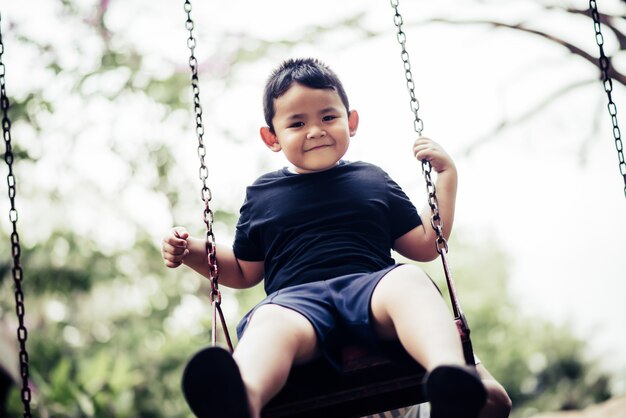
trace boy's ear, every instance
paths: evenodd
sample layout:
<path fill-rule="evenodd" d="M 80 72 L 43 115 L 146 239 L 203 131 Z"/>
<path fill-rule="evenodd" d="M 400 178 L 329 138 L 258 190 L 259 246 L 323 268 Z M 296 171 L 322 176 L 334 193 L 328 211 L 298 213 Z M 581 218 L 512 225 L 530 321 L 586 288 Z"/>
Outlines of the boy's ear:
<path fill-rule="evenodd" d="M 349 112 L 348 119 L 348 123 L 350 135 L 351 137 L 355 135 L 358 127 L 359 121 L 359 116 L 356 110 L 352 110 Z"/>
<path fill-rule="evenodd" d="M 263 141 L 269 149 L 275 152 L 279 152 L 281 150 L 281 146 L 278 142 L 276 135 L 272 132 L 270 128 L 266 126 L 260 128 L 260 134 Z"/>

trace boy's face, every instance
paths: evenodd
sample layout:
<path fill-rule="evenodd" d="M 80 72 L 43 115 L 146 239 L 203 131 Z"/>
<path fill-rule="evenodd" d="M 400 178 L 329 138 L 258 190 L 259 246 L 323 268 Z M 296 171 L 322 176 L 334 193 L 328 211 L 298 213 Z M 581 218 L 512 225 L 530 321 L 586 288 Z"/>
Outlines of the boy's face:
<path fill-rule="evenodd" d="M 274 101 L 275 113 L 273 120 L 274 128 L 273 134 L 268 127 L 261 128 L 261 136 L 267 146 L 275 152 L 282 151 L 297 173 L 308 173 L 322 171 L 333 168 L 345 154 L 349 145 L 350 138 L 355 135 L 358 124 L 358 115 L 355 110 L 348 113 L 339 95 L 333 89 L 315 89 L 294 83 L 285 93 Z"/>

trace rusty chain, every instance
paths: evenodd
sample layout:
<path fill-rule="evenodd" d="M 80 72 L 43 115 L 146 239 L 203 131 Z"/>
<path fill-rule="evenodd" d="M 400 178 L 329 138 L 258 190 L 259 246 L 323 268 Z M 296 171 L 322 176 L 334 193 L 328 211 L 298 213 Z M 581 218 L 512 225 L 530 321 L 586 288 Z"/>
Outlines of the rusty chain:
<path fill-rule="evenodd" d="M 6 69 L 2 58 L 4 53 L 4 45 L 0 28 L 0 106 L 3 112 L 2 121 L 3 136 L 5 144 L 5 153 L 4 158 L 8 168 L 7 182 L 10 205 L 9 218 L 12 225 L 11 240 L 11 250 L 13 262 L 12 272 L 15 289 L 16 310 L 18 321 L 17 336 L 19 347 L 20 374 L 22 379 L 21 398 L 24 408 L 24 417 L 32 417 L 30 405 L 31 397 L 31 391 L 28 383 L 29 377 L 29 358 L 26 346 L 28 334 L 25 322 L 25 315 L 24 294 L 22 289 L 23 271 L 20 262 L 21 248 L 17 229 L 18 213 L 15 205 L 16 187 L 16 181 L 13 171 L 14 156 L 12 149 L 10 128 L 11 124 L 8 112 L 10 105 L 6 90 L 5 77 Z M 0 25 L 1 27 L 1 12 L 0 14 Z"/>
<path fill-rule="evenodd" d="M 406 35 L 402 27 L 403 23 L 403 18 L 399 11 L 399 0 L 391 0 L 391 5 L 395 12 L 393 20 L 397 30 L 396 38 L 401 48 L 401 57 L 404 69 L 407 88 L 410 98 L 410 107 L 414 117 L 414 129 L 418 136 L 421 136 L 424 126 L 423 120 L 419 116 L 419 103 L 415 93 L 415 83 L 413 79 L 409 57 L 409 54 L 406 48 Z M 422 169 L 426 183 L 428 195 L 428 203 L 432 212 L 431 221 L 431 225 L 437 235 L 436 246 L 438 253 L 441 254 L 448 251 L 447 241 L 443 235 L 443 227 L 436 194 L 436 188 L 431 176 L 432 169 L 431 165 L 428 161 L 422 160 Z"/>
<path fill-rule="evenodd" d="M 589 0 L 590 13 L 594 23 L 595 39 L 598 46 L 600 55 L 599 59 L 599 63 L 602 75 L 603 85 L 608 98 L 608 110 L 611 118 L 613 129 L 612 129 L 619 162 L 619 169 L 624 181 L 624 194 L 626 198 L 626 164 L 623 151 L 623 144 L 620 130 L 618 124 L 617 111 L 617 107 L 612 98 L 613 84 L 610 75 L 610 61 L 604 51 L 604 38 L 601 29 L 600 17 L 595 0 Z"/>
<path fill-rule="evenodd" d="M 465 361 L 469 365 L 475 365 L 475 360 L 470 335 L 470 329 L 461 307 L 447 259 L 448 245 L 443 233 L 443 227 L 438 204 L 435 185 L 431 178 L 432 165 L 424 159 L 421 163 L 428 194 L 428 203 L 432 213 L 430 223 L 437 236 L 435 241 L 436 249 L 440 256 L 442 263 L 456 325 L 461 339 Z M 422 119 L 418 116 L 419 104 L 415 92 L 415 87 L 408 52 L 406 48 L 406 35 L 402 28 L 404 22 L 399 10 L 399 0 L 390 0 L 391 5 L 395 12 L 393 20 L 397 30 L 397 40 L 401 47 L 401 57 L 405 73 L 406 83 L 410 98 L 410 105 L 414 118 L 413 125 L 418 137 L 421 136 L 424 124 Z"/>
<path fill-rule="evenodd" d="M 196 39 L 193 34 L 194 22 L 191 16 L 192 6 L 190 0 L 184 0 L 184 10 L 187 16 L 185 27 L 188 32 L 187 46 L 190 52 L 189 61 L 189 66 L 191 70 L 191 81 L 196 125 L 195 129 L 198 142 L 197 153 L 200 161 L 199 176 L 202 183 L 201 198 L 204 204 L 203 219 L 207 228 L 206 235 L 206 247 L 209 275 L 211 282 L 211 290 L 210 297 L 213 307 L 212 344 L 217 344 L 216 329 L 216 317 L 219 313 L 220 321 L 230 350 L 233 351 L 233 347 L 221 308 L 221 294 L 218 284 L 219 275 L 216 252 L 216 243 L 213 228 L 214 214 L 210 207 L 212 196 L 211 191 L 207 184 L 208 175 L 209 171 L 205 163 L 206 149 L 204 142 L 204 129 L 200 99 L 200 93 L 198 73 L 198 62 L 195 56 Z"/>

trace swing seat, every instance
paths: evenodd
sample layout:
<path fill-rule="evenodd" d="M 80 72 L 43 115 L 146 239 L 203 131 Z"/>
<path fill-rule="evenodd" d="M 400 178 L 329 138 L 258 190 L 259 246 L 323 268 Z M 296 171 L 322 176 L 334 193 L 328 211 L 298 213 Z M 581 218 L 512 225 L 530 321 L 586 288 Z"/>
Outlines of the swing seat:
<path fill-rule="evenodd" d="M 342 354 L 342 369 L 338 372 L 323 357 L 305 365 L 293 367 L 286 385 L 280 393 L 266 405 L 262 414 L 262 418 L 283 418 L 287 417 L 310 418 L 316 417 L 333 418 L 347 418 L 363 416 L 425 402 L 422 385 L 426 371 L 407 354 L 398 342 L 390 345 L 387 356 L 370 353 L 360 347 L 354 346 L 346 347 Z"/>

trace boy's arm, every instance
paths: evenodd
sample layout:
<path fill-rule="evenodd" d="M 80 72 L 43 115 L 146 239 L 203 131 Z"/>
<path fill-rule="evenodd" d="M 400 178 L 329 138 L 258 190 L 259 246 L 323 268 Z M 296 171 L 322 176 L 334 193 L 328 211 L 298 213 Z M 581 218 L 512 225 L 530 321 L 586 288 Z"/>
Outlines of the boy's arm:
<path fill-rule="evenodd" d="M 183 227 L 175 227 L 163 241 L 162 252 L 166 267 L 174 268 L 182 264 L 186 265 L 207 278 L 209 277 L 208 264 L 204 239 L 191 237 Z M 244 261 L 236 258 L 231 247 L 216 244 L 216 254 L 218 265 L 220 284 L 233 288 L 246 288 L 254 286 L 262 280 L 264 267 L 262 261 Z"/>
<path fill-rule="evenodd" d="M 438 207 L 444 239 L 448 239 L 451 233 L 454 220 L 458 177 L 456 167 L 450 156 L 435 142 L 426 138 L 419 138 L 414 145 L 414 153 L 417 159 L 421 161 L 425 159 L 429 161 L 433 169 L 438 174 L 435 184 Z M 422 224 L 398 238 L 394 243 L 394 249 L 403 256 L 416 261 L 431 261 L 438 257 L 436 242 L 437 236 L 431 225 L 431 208 L 427 203 L 420 214 Z"/>

